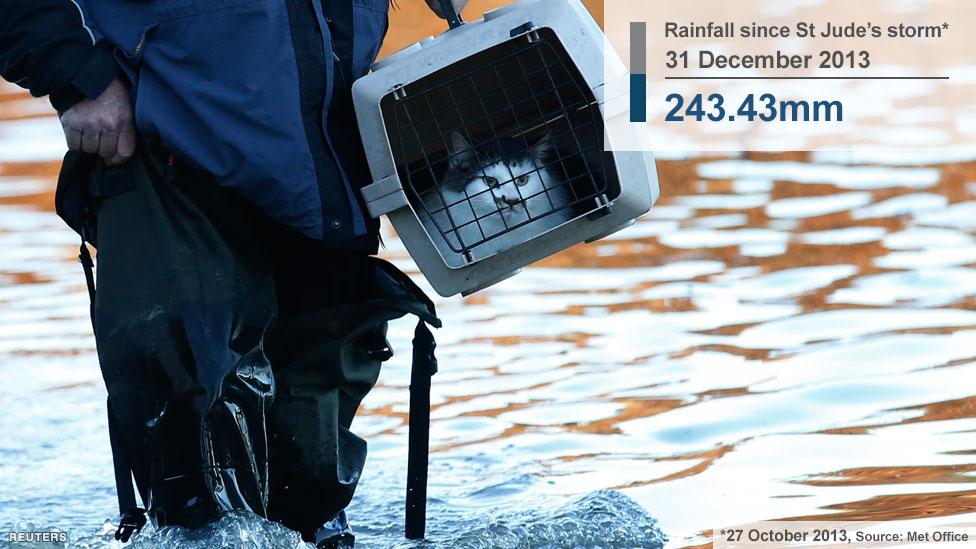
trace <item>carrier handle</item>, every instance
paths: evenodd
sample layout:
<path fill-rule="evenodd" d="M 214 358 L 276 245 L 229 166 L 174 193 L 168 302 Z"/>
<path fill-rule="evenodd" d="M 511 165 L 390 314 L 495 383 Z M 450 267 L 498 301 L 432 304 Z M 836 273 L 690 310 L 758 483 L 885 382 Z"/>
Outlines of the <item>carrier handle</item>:
<path fill-rule="evenodd" d="M 439 0 L 443 16 L 448 22 L 450 29 L 453 29 L 459 27 L 464 24 L 460 16 L 460 15 L 454 7 L 453 0 Z"/>

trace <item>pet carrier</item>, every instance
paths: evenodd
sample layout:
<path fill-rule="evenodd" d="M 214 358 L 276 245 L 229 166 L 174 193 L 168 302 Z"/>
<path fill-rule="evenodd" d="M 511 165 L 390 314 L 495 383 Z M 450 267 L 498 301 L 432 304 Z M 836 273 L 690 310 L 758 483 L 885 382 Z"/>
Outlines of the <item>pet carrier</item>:
<path fill-rule="evenodd" d="M 649 152 L 605 152 L 604 141 L 607 103 L 604 69 L 604 35 L 579 0 L 526 0 L 484 13 L 483 20 L 463 25 L 454 17 L 449 32 L 420 41 L 374 64 L 372 73 L 355 82 L 353 89 L 356 112 L 374 181 L 361 191 L 372 216 L 387 215 L 405 246 L 435 290 L 443 296 L 473 293 L 517 273 L 524 266 L 578 243 L 600 239 L 628 225 L 650 208 L 658 194 L 656 168 Z M 613 77 L 627 78 L 620 64 Z"/>

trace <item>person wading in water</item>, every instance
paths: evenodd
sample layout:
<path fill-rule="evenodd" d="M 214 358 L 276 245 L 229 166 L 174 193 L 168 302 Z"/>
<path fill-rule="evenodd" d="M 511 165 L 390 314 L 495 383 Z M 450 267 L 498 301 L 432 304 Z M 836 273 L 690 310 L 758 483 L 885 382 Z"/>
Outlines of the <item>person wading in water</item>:
<path fill-rule="evenodd" d="M 58 186 L 57 212 L 98 251 L 97 295 L 86 246 L 81 247 L 87 269 L 99 363 L 108 392 L 109 425 L 123 522 L 116 537 L 126 540 L 145 523 L 144 510 L 136 506 L 132 478 L 154 524 L 199 527 L 232 510 L 245 510 L 283 523 L 320 547 L 349 546 L 354 540 L 344 515 L 363 469 L 367 444 L 348 430 L 361 400 L 376 382 L 382 362 L 390 357 L 385 322 L 411 312 L 421 318 L 415 341 L 428 346 L 431 363 L 433 343 L 425 324 L 440 325 L 430 300 L 393 266 L 376 258 L 379 222 L 366 215 L 359 189 L 371 180 L 352 107 L 351 86 L 373 64 L 388 26 L 388 0 L 6 0 L 0 3 L 0 75 L 40 96 L 49 96 L 61 119 L 68 147 Z M 426 0 L 439 16 L 438 0 Z M 459 11 L 468 0 L 453 0 Z"/>

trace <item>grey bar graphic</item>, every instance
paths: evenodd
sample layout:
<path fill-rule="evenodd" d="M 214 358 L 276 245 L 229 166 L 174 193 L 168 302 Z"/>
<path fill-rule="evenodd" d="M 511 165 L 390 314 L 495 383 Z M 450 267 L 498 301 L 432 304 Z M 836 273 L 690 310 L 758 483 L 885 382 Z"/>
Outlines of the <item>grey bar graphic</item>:
<path fill-rule="evenodd" d="M 646 22 L 630 22 L 630 74 L 646 74 Z"/>

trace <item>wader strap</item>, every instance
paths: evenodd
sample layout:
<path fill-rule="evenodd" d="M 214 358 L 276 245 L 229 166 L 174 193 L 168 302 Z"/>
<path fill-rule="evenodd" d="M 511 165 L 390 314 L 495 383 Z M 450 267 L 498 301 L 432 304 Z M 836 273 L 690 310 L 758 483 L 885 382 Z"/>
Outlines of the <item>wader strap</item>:
<path fill-rule="evenodd" d="M 145 510 L 137 506 L 135 494 L 132 483 L 131 470 L 125 457 L 125 452 L 120 439 L 117 421 L 109 403 L 108 408 L 108 421 L 110 441 L 113 457 L 114 470 L 120 514 L 120 524 L 115 534 L 115 539 L 124 543 L 129 541 L 132 535 L 139 532 L 146 523 Z"/>
<path fill-rule="evenodd" d="M 121 442 L 118 425 L 109 402 L 108 407 L 108 425 L 120 515 L 120 524 L 115 534 L 115 539 L 126 543 L 134 533 L 138 533 L 146 523 L 145 510 L 137 506 L 136 499 L 132 484 L 132 473 Z M 94 272 L 94 263 L 86 243 L 86 234 L 83 226 L 79 259 L 84 269 L 87 287 L 90 299 L 90 312 L 93 330 L 95 332 L 95 304 L 96 292 Z"/>
<path fill-rule="evenodd" d="M 420 320 L 416 328 L 413 343 L 413 357 L 410 386 L 408 462 L 405 528 L 406 538 L 411 539 L 421 539 L 425 536 L 427 494 L 429 439 L 431 377 L 437 372 L 437 362 L 434 352 L 436 345 L 432 334 L 424 321 Z"/>

